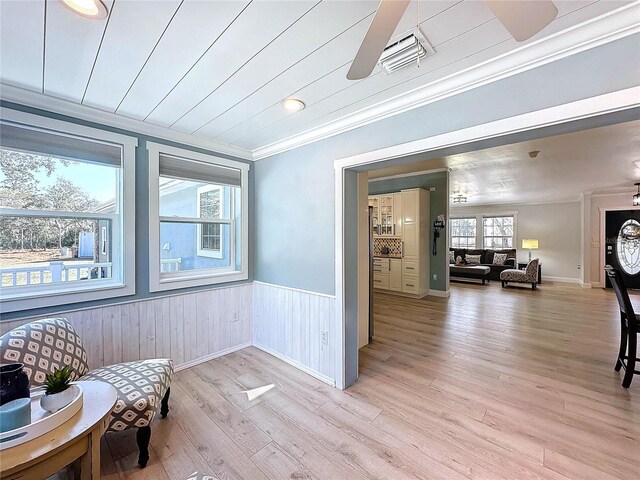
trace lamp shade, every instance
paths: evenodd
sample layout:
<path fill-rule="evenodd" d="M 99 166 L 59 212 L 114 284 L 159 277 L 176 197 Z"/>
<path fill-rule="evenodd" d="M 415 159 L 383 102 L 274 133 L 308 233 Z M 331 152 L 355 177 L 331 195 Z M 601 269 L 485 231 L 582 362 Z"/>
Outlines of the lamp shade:
<path fill-rule="evenodd" d="M 522 242 L 522 248 L 527 249 L 538 249 L 538 240 L 536 239 L 523 239 Z"/>

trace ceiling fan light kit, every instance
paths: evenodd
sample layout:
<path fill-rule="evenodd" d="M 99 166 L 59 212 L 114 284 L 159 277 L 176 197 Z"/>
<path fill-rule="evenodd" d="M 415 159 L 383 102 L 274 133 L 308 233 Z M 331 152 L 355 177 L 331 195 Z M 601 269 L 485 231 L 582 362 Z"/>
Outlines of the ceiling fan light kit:
<path fill-rule="evenodd" d="M 426 56 L 435 54 L 435 51 L 426 39 L 421 39 L 413 33 L 385 48 L 380 58 L 379 64 L 384 72 L 389 74 L 399 69 L 417 62 Z"/>

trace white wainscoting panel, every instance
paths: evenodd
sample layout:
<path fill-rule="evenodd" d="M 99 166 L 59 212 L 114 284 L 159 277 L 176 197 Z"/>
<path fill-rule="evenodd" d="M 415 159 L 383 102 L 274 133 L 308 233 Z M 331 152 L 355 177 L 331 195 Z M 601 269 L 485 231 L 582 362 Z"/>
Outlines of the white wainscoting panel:
<path fill-rule="evenodd" d="M 185 294 L 179 294 L 107 306 L 65 312 L 10 321 L 0 322 L 0 333 L 4 333 L 18 326 L 40 318 L 51 316 L 67 318 L 81 337 L 86 350 L 91 368 L 120 362 L 159 357 L 168 357 L 173 359 L 176 368 L 189 366 L 251 345 L 252 330 L 251 326 L 253 286 L 249 283 L 236 286 L 206 290 Z"/>
<path fill-rule="evenodd" d="M 253 303 L 253 345 L 332 385 L 335 383 L 334 367 L 335 363 L 334 353 L 335 337 L 333 330 L 335 311 L 335 298 L 331 296 L 258 282 L 254 282 Z M 321 330 L 326 330 L 328 335 L 328 344 L 321 343 Z"/>

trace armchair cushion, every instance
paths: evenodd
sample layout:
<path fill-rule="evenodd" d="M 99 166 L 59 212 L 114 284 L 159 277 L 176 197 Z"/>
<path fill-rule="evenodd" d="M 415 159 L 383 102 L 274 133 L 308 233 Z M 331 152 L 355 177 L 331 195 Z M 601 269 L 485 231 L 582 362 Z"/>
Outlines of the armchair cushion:
<path fill-rule="evenodd" d="M 81 380 L 95 380 L 102 381 L 112 384 L 118 392 L 118 398 L 108 430 L 113 431 L 118 431 L 130 428 L 147 427 L 153 419 L 156 412 L 160 407 L 161 401 L 170 385 L 171 378 L 173 373 L 173 365 L 171 359 L 151 359 L 117 364 L 95 369 L 84 376 Z"/>
<path fill-rule="evenodd" d="M 29 378 L 31 386 L 43 385 L 47 375 L 69 364 L 73 370 L 73 380 L 77 379 L 88 372 L 87 354 L 79 337 L 70 323 L 65 318 L 48 318 L 42 320 L 34 321 L 17 327 L 0 337 L 0 363 L 23 363 L 25 372 Z"/>

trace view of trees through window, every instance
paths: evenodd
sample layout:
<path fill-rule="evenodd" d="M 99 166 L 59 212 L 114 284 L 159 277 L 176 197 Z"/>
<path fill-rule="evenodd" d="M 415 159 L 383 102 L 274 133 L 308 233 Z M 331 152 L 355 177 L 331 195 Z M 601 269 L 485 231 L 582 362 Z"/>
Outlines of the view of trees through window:
<path fill-rule="evenodd" d="M 451 226 L 451 247 L 456 248 L 463 248 L 472 249 L 476 247 L 476 217 L 471 217 L 469 218 L 451 218 L 450 222 Z"/>
<path fill-rule="evenodd" d="M 0 218 L 0 269 L 3 287 L 76 280 L 84 278 L 104 278 L 110 275 L 110 253 L 105 247 L 111 243 L 110 238 L 103 238 L 111 232 L 113 219 L 103 214 L 115 212 L 116 168 L 46 155 L 28 153 L 0 148 L 0 207 L 2 211 Z M 85 263 L 94 262 L 97 267 L 65 268 L 70 263 Z M 51 266 L 51 262 L 60 262 L 59 271 L 60 279 L 54 278 L 58 273 Z M 101 263 L 109 263 L 102 271 L 98 268 Z"/>
<path fill-rule="evenodd" d="M 484 248 L 496 249 L 509 248 L 513 248 L 514 226 L 514 216 L 500 216 L 498 217 L 487 217 L 483 218 L 483 240 Z"/>

